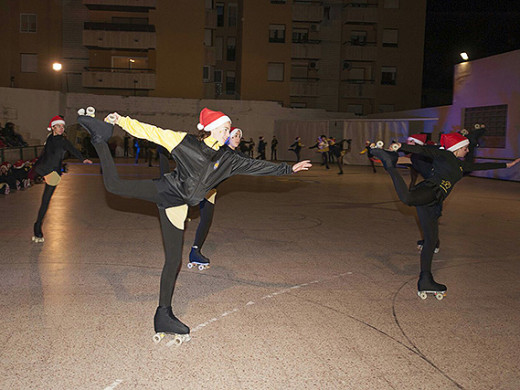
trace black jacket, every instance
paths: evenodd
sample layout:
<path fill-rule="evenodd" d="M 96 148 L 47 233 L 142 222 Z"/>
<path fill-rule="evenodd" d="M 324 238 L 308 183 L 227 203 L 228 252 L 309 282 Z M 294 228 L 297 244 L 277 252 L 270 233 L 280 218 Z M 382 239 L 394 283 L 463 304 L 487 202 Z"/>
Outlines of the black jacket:
<path fill-rule="evenodd" d="M 81 161 L 85 161 L 85 158 L 78 149 L 73 146 L 70 141 L 66 139 L 63 135 L 54 135 L 51 133 L 47 139 L 42 153 L 35 165 L 34 169 L 39 175 L 44 176 L 54 171 L 61 175 L 62 160 L 66 151 L 67 151 Z"/>

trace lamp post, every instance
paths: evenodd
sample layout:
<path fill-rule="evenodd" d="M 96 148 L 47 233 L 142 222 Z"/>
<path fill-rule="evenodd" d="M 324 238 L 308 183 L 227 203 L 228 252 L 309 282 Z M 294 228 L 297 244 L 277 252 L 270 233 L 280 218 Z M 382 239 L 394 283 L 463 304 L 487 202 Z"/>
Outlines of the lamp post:
<path fill-rule="evenodd" d="M 467 53 L 465 52 L 461 52 L 460 55 L 463 60 L 464 61 L 468 61 L 469 59 L 469 57 Z"/>

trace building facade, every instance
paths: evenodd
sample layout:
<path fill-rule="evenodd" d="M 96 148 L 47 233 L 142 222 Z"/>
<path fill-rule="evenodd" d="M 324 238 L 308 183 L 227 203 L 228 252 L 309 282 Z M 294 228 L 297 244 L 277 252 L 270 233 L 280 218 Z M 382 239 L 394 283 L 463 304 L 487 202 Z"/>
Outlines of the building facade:
<path fill-rule="evenodd" d="M 365 115 L 420 107 L 421 93 L 426 0 L 101 0 L 27 0 L 23 2 L 8 0 L 2 2 L 1 31 L 10 40 L 8 61 L 0 64 L 0 86 L 135 96 L 147 96 L 204 99 L 277 101 L 285 107 L 322 109 Z M 64 64 L 60 72 L 52 71 L 51 64 L 55 61 Z"/>

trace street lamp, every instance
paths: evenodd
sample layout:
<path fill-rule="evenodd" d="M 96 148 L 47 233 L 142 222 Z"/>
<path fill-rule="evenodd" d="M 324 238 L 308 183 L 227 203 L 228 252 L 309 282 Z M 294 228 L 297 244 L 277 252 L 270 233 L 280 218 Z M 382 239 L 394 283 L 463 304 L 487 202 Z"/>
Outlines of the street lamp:
<path fill-rule="evenodd" d="M 465 61 L 469 60 L 469 57 L 467 53 L 465 52 L 461 52 L 460 54 L 461 58 Z"/>
<path fill-rule="evenodd" d="M 58 62 L 54 62 L 52 65 L 52 69 L 57 72 L 61 71 L 62 69 L 62 64 Z"/>

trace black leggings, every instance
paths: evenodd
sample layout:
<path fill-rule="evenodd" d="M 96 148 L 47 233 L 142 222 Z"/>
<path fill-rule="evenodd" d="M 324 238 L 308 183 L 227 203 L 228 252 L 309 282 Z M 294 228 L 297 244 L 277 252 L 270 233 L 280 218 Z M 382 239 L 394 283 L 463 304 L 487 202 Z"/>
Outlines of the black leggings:
<path fill-rule="evenodd" d="M 43 192 L 41 205 L 39 210 L 35 227 L 35 233 L 38 233 L 38 235 L 41 235 L 41 226 L 46 213 L 52 196 L 57 186 L 53 186 L 46 184 Z M 36 229 L 38 229 L 38 232 L 36 232 Z"/>
<path fill-rule="evenodd" d="M 386 170 L 391 176 L 395 189 L 400 200 L 407 205 L 412 206 L 424 206 L 438 200 L 432 187 L 424 186 L 417 186 L 410 190 L 408 186 L 404 181 L 397 168 L 391 167 Z"/>
<path fill-rule="evenodd" d="M 170 306 L 182 256 L 182 251 L 183 231 L 175 227 L 170 221 L 166 215 L 164 208 L 158 207 L 165 255 L 165 261 L 161 275 L 160 291 L 159 298 L 159 306 Z M 105 186 L 108 191 L 117 195 L 145 200 L 158 204 L 160 200 L 156 186 L 152 180 L 121 180 L 118 175 L 116 167 L 107 144 L 105 142 L 94 144 L 101 163 L 103 174 L 103 178 Z"/>
<path fill-rule="evenodd" d="M 441 214 L 440 209 L 440 203 L 432 206 L 417 206 L 416 208 L 420 224 L 423 234 L 424 243 L 421 251 L 420 260 L 421 272 L 428 271 L 426 272 L 431 272 L 432 261 L 436 245 L 437 244 L 439 235 L 438 220 Z"/>

